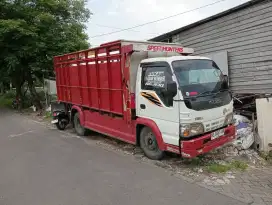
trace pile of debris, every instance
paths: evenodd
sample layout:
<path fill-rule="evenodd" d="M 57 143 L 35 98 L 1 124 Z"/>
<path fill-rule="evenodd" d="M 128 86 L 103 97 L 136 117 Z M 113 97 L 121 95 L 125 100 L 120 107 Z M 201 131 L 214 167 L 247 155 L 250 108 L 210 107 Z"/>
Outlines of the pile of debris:
<path fill-rule="evenodd" d="M 258 143 L 256 127 L 256 120 L 255 122 L 250 120 L 246 117 L 241 115 L 234 115 L 235 124 L 236 128 L 236 139 L 232 142 L 217 150 L 217 153 L 221 153 L 221 160 L 228 161 L 232 161 L 230 160 L 237 159 L 247 161 L 255 165 L 263 165 L 265 164 L 264 160 L 260 157 L 254 146 L 257 142 Z"/>
<path fill-rule="evenodd" d="M 247 118 L 241 115 L 234 115 L 235 124 L 236 128 L 236 139 L 233 143 L 234 146 L 237 147 L 238 150 L 246 150 L 250 148 L 253 145 L 254 141 L 254 127 L 252 122 Z"/>

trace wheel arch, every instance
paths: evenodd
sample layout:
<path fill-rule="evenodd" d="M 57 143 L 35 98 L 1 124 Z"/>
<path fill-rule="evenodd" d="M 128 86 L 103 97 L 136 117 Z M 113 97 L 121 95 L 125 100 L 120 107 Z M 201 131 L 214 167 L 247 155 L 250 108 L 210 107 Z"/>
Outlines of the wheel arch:
<path fill-rule="evenodd" d="M 79 113 L 79 117 L 80 123 L 82 126 L 85 124 L 84 121 L 85 123 L 84 118 L 84 114 L 82 110 L 79 106 L 75 105 L 73 105 L 71 109 L 71 120 L 72 124 L 74 121 L 74 117 L 76 113 Z M 74 127 L 74 124 L 73 125 Z"/>
<path fill-rule="evenodd" d="M 139 145 L 140 139 L 140 134 L 143 127 L 149 127 L 153 132 L 156 138 L 158 145 L 160 149 L 160 150 L 165 151 L 165 144 L 163 140 L 161 132 L 157 125 L 153 120 L 145 118 L 137 118 L 136 123 L 136 139 L 137 145 Z"/>

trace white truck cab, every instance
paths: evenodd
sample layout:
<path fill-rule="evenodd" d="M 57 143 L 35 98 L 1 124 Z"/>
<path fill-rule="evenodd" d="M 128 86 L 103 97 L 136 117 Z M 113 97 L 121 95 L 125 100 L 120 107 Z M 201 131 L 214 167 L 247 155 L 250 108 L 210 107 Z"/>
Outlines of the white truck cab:
<path fill-rule="evenodd" d="M 161 133 L 164 143 L 174 146 L 168 146 L 167 150 L 172 151 L 177 147 L 186 148 L 183 144 L 185 144 L 193 140 L 193 142 L 209 133 L 209 138 L 206 142 L 214 140 L 225 135 L 225 128 L 232 124 L 233 114 L 233 104 L 232 97 L 228 89 L 228 83 L 216 63 L 209 58 L 197 56 L 174 56 L 170 57 L 161 57 L 142 60 L 138 69 L 136 87 L 136 116 L 151 119 L 156 123 Z M 199 149 L 192 152 L 186 150 L 181 154 L 186 157 L 193 157 L 204 152 L 204 143 Z M 174 91 L 167 90 L 172 88 Z M 176 87 L 176 92 L 173 86 Z"/>

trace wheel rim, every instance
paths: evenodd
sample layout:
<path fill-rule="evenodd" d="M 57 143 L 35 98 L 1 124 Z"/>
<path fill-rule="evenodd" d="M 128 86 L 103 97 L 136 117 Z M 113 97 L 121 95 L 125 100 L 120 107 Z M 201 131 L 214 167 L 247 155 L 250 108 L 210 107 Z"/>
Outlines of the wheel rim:
<path fill-rule="evenodd" d="M 157 148 L 157 143 L 154 135 L 152 134 L 154 133 L 149 132 L 146 136 L 144 141 L 145 147 L 149 149 L 151 151 L 156 151 L 158 147 Z"/>
<path fill-rule="evenodd" d="M 76 117 L 75 120 L 75 128 L 77 131 L 81 131 L 82 127 L 80 123 L 79 118 Z"/>

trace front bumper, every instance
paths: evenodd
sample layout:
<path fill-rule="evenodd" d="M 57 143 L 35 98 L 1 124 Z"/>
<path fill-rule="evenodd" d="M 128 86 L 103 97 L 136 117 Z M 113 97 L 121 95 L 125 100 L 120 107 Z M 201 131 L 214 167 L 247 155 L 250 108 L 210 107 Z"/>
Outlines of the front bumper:
<path fill-rule="evenodd" d="M 216 139 L 212 140 L 211 139 L 211 133 L 207 134 L 204 135 L 198 138 L 187 141 L 181 141 L 181 149 L 180 151 L 182 156 L 186 158 L 193 158 L 197 156 L 208 152 L 225 144 L 235 139 L 235 134 L 236 130 L 234 125 L 229 125 L 231 126 L 226 127 L 224 131 L 224 135 Z"/>

